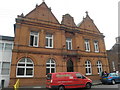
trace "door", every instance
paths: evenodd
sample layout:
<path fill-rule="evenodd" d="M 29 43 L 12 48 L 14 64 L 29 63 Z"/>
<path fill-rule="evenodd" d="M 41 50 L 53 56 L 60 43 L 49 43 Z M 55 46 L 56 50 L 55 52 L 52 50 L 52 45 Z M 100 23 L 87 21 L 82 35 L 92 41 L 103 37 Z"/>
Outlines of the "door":
<path fill-rule="evenodd" d="M 67 72 L 74 72 L 74 68 L 72 60 L 68 60 L 67 63 Z"/>

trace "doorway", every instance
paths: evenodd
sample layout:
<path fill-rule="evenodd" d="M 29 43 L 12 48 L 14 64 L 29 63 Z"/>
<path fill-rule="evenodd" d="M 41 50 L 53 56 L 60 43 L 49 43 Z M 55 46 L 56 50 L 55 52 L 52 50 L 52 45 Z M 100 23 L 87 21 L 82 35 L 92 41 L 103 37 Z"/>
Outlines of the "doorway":
<path fill-rule="evenodd" d="M 74 72 L 74 68 L 72 60 L 68 60 L 67 63 L 67 72 Z"/>

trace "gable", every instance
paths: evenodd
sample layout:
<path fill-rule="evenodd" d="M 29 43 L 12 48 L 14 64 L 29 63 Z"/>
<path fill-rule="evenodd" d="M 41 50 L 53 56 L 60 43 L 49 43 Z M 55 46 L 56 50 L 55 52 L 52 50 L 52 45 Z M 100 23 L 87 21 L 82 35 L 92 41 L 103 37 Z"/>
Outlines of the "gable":
<path fill-rule="evenodd" d="M 83 18 L 83 20 L 79 25 L 78 27 L 84 30 L 89 30 L 87 31 L 93 32 L 100 33 L 100 32 L 96 26 L 93 21 L 89 16 L 87 13 L 86 18 Z"/>
<path fill-rule="evenodd" d="M 45 2 L 42 3 L 42 4 L 38 6 L 37 4 L 36 7 L 36 8 L 26 15 L 26 16 L 24 17 L 37 19 L 50 22 L 54 23 L 58 23 L 59 24 L 58 20 L 56 18 L 51 11 L 50 7 L 49 9 Z"/>
<path fill-rule="evenodd" d="M 73 17 L 68 14 L 67 14 L 63 15 L 63 17 L 61 23 L 61 24 L 72 27 L 76 27 L 76 25 L 74 21 Z"/>

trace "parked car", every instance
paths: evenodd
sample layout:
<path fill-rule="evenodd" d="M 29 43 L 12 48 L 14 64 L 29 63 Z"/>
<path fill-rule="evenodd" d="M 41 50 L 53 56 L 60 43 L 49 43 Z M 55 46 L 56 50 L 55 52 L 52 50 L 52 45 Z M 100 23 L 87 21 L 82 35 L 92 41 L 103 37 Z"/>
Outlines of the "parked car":
<path fill-rule="evenodd" d="M 47 76 L 46 88 L 53 89 L 53 88 L 57 88 L 59 90 L 63 90 L 67 88 L 85 88 L 83 87 L 87 88 L 91 88 L 92 82 L 92 80 L 91 80 L 87 77 L 83 75 L 78 72 L 60 72 L 56 73 L 48 73 Z"/>
<path fill-rule="evenodd" d="M 113 85 L 119 82 L 120 82 L 120 73 L 110 73 L 106 75 L 104 77 L 104 74 L 101 78 L 101 82 L 104 84 L 113 84 Z"/>

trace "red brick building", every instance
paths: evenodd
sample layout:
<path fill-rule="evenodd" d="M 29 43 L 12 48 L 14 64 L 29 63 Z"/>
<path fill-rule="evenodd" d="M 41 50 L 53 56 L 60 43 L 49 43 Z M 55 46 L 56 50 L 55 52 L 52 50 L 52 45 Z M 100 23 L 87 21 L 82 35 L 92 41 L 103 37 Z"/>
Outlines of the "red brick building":
<path fill-rule="evenodd" d="M 98 29 L 91 18 L 89 16 L 87 12 L 86 11 L 86 16 L 79 25 L 76 25 L 72 16 L 68 14 L 63 15 L 61 23 L 58 22 L 58 21 L 52 12 L 50 8 L 49 9 L 45 2 L 44 2 L 38 6 L 33 10 L 31 12 L 24 16 L 23 14 L 19 16 L 16 18 L 15 31 L 15 36 L 13 52 L 12 57 L 11 71 L 10 82 L 10 86 L 14 85 L 17 79 L 20 79 L 20 85 L 22 86 L 39 85 L 44 85 L 46 80 L 46 74 L 50 72 L 80 72 L 87 76 L 93 80 L 95 80 L 99 79 L 99 74 L 103 69 L 109 72 L 108 60 L 107 58 L 105 46 L 104 41 L 104 36 Z"/>

